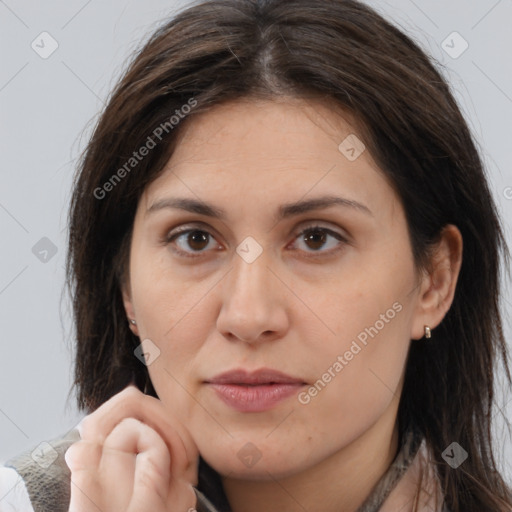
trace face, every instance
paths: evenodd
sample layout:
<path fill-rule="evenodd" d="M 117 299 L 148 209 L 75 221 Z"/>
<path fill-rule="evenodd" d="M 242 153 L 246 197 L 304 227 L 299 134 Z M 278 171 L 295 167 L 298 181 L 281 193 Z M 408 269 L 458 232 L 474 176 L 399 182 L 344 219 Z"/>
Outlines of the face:
<path fill-rule="evenodd" d="M 218 472 L 256 479 L 289 475 L 315 465 L 352 445 L 379 422 L 394 422 L 408 347 L 419 322 L 417 280 L 404 212 L 397 196 L 367 152 L 356 145 L 347 135 L 359 133 L 353 123 L 319 102 L 243 100 L 219 106 L 185 125 L 177 147 L 164 172 L 146 188 L 136 211 L 130 256 L 129 283 L 124 290 L 125 306 L 130 317 L 137 319 L 137 333 L 155 357 L 149 368 L 151 380 L 162 402 L 190 431 L 203 458 Z"/>

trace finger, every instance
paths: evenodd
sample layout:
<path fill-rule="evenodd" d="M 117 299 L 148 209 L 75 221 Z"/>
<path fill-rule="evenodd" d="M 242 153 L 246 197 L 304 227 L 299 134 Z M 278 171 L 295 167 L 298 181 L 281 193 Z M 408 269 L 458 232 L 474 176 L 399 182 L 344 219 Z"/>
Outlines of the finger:
<path fill-rule="evenodd" d="M 172 455 L 171 461 L 173 474 L 182 474 L 191 470 L 196 470 L 198 454 L 197 448 L 192 438 L 186 428 L 166 411 L 160 400 L 150 396 L 145 395 L 132 385 L 113 397 L 84 419 L 81 424 L 81 434 L 83 438 L 102 444 L 106 438 L 117 424 L 125 418 L 132 417 L 152 427 L 163 439 Z"/>
<path fill-rule="evenodd" d="M 102 446 L 95 442 L 82 440 L 72 444 L 66 451 L 64 456 L 66 464 L 72 472 L 75 472 L 85 470 L 97 471 L 100 464 L 102 453 Z"/>
<path fill-rule="evenodd" d="M 132 498 L 125 502 L 124 511 L 128 508 L 129 503 L 144 504 L 139 510 L 165 510 L 171 482 L 171 458 L 166 444 L 155 430 L 139 421 L 132 418 L 128 418 L 121 421 L 113 430 L 105 441 L 102 462 L 102 471 L 106 479 L 116 474 L 116 480 L 120 478 L 131 483 L 130 489 L 125 489 L 122 496 L 116 496 L 116 503 L 122 503 L 127 496 Z M 130 460 L 125 460 L 120 454 L 129 456 Z"/>
<path fill-rule="evenodd" d="M 139 512 L 142 510 L 151 510 L 152 512 L 172 510 L 178 512 L 185 512 L 195 510 L 197 499 L 195 491 L 190 483 L 182 481 L 173 481 L 167 497 L 163 500 L 155 492 L 151 492 L 151 488 L 147 486 L 148 481 L 139 479 L 135 483 L 134 492 L 132 498 L 128 507 L 127 512 Z"/>
<path fill-rule="evenodd" d="M 100 464 L 102 452 L 102 447 L 97 444 L 86 441 L 80 441 L 71 445 L 65 452 L 65 461 L 71 471 L 70 488 L 70 503 L 69 512 L 86 512 L 92 510 L 96 510 L 101 505 L 98 501 L 98 497 L 102 496 L 102 488 L 99 477 L 98 470 Z"/>
<path fill-rule="evenodd" d="M 154 484 L 159 490 L 168 488 L 171 471 L 171 457 L 166 444 L 157 432 L 150 427 L 137 420 L 130 418 L 126 418 L 117 425 L 105 441 L 104 446 L 104 455 L 109 450 L 120 452 L 125 452 L 137 456 L 134 460 L 135 472 L 135 480 L 137 480 L 137 472 L 142 471 L 141 476 L 145 478 L 146 470 L 150 471 Z M 166 498 L 163 494 L 162 498 Z"/>

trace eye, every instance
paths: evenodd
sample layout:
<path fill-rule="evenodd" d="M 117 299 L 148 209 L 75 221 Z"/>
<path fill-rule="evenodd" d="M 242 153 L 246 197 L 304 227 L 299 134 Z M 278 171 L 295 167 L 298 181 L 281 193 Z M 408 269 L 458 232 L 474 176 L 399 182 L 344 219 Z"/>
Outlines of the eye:
<path fill-rule="evenodd" d="M 299 249 L 311 254 L 320 253 L 322 254 L 335 252 L 343 247 L 344 243 L 347 243 L 347 239 L 339 233 L 330 229 L 317 225 L 308 227 L 297 234 L 295 243 L 299 245 Z"/>
<path fill-rule="evenodd" d="M 197 228 L 195 229 L 187 229 L 174 234 L 169 235 L 166 240 L 166 243 L 175 245 L 174 251 L 181 255 L 187 257 L 194 257 L 199 256 L 207 250 L 219 246 L 211 242 L 215 240 L 209 232 Z"/>

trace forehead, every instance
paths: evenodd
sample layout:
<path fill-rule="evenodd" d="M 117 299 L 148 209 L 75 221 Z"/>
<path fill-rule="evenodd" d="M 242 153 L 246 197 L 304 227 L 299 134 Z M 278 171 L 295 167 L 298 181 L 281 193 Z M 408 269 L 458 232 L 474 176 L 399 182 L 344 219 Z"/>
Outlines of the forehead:
<path fill-rule="evenodd" d="M 146 188 L 145 201 L 147 207 L 171 193 L 207 199 L 213 197 L 225 202 L 259 199 L 261 206 L 272 201 L 296 200 L 308 194 L 326 194 L 337 190 L 352 199 L 377 205 L 396 198 L 384 176 L 362 143 L 362 136 L 354 119 L 337 111 L 325 102 L 300 100 L 270 101 L 245 99 L 220 105 L 189 120 L 180 132 L 175 150 L 162 174 Z M 350 151 L 355 142 L 354 151 Z"/>
<path fill-rule="evenodd" d="M 220 105 L 190 120 L 179 135 L 177 147 L 169 163 L 169 167 L 179 165 L 187 161 L 194 162 L 221 159 L 227 162 L 245 159 L 247 164 L 252 160 L 256 166 L 259 159 L 292 162 L 299 161 L 306 157 L 332 162 L 334 154 L 338 158 L 338 145 L 349 135 L 359 131 L 354 120 L 348 113 L 342 116 L 325 102 L 287 98 L 273 101 L 243 99 Z"/>

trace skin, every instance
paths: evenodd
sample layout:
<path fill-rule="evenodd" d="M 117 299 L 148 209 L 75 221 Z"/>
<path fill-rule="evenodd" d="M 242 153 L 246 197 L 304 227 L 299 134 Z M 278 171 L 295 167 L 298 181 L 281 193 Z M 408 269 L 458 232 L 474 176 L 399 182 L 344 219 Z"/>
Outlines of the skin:
<path fill-rule="evenodd" d="M 337 147 L 350 134 L 359 133 L 353 119 L 320 102 L 289 99 L 269 102 L 244 99 L 219 106 L 184 125 L 175 151 L 163 173 L 147 187 L 139 203 L 134 222 L 128 280 L 122 289 L 127 317 L 137 320 L 132 332 L 158 347 L 159 355 L 148 367 L 163 410 L 187 432 L 199 453 L 220 475 L 233 512 L 278 511 L 355 511 L 395 457 L 398 446 L 396 417 L 409 343 L 421 343 L 426 324 L 434 331 L 451 305 L 463 251 L 461 235 L 453 225 L 445 228 L 428 272 L 418 270 L 414 264 L 405 216 L 398 197 L 367 151 L 351 162 Z M 331 368 L 331 381 L 305 404 L 294 395 L 266 412 L 240 412 L 223 403 L 204 381 L 228 370 L 239 368 L 253 370 L 264 367 L 280 370 L 307 383 L 300 391 L 308 391 Z M 276 210 L 283 204 L 328 195 L 339 196 L 361 204 L 365 208 L 337 205 L 310 211 L 275 221 Z M 226 211 L 223 219 L 163 206 L 170 197 L 200 199 Z M 332 368 L 338 357 L 346 353 L 365 328 L 378 325 L 378 332 L 336 373 Z M 249 264 L 235 250 L 250 235 L 263 251 Z M 237 454 L 248 443 L 262 457 L 249 468 Z M 170 242 L 178 227 L 211 234 L 194 240 L 186 234 Z M 325 239 L 305 240 L 304 228 L 322 226 Z M 169 490 L 183 473 L 172 473 L 166 480 Z M 405 504 L 413 494 L 414 480 L 404 494 Z M 173 460 L 173 441 L 166 442 Z M 97 428 L 93 420 L 88 426 L 91 433 Z"/>
<path fill-rule="evenodd" d="M 65 460 L 71 472 L 71 491 L 69 512 L 91 512 L 100 510 L 104 512 L 165 512 L 191 510 L 196 501 L 192 485 L 197 485 L 197 471 L 196 467 L 197 449 L 187 430 L 174 418 L 169 415 L 159 400 L 142 394 L 132 385 L 112 398 L 83 420 L 78 427 L 81 440 L 69 447 L 65 454 Z"/>

